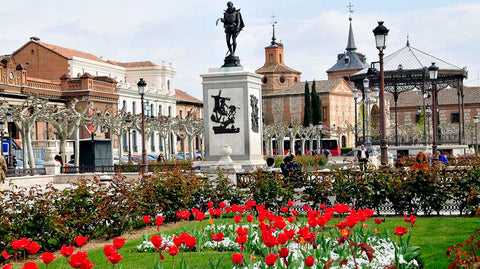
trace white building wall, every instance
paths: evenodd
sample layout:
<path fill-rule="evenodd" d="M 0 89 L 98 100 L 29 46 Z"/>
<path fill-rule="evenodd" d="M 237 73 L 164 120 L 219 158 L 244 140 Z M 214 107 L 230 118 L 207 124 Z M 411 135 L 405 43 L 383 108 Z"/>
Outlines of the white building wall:
<path fill-rule="evenodd" d="M 119 96 L 118 109 L 123 109 L 124 105 L 127 112 L 133 113 L 133 103 L 135 103 L 136 110 L 136 114 L 141 114 L 141 99 L 138 93 L 137 84 L 141 77 L 147 82 L 147 90 L 144 99 L 145 105 L 149 104 L 149 109 L 145 110 L 146 115 L 158 116 L 159 114 L 169 116 L 176 117 L 175 78 L 176 71 L 171 65 L 135 67 L 124 67 L 107 63 L 98 62 L 77 57 L 73 57 L 69 62 L 69 75 L 72 77 L 80 76 L 87 72 L 94 76 L 107 76 L 117 80 L 117 92 Z M 161 144 L 159 132 L 155 132 L 153 136 L 154 140 L 154 149 L 152 152 L 151 137 L 146 137 L 146 146 L 147 154 L 151 153 L 158 154 L 161 152 L 165 154 L 165 148 Z M 142 149 L 142 139 L 140 130 L 136 130 L 136 136 L 131 131 L 132 155 L 141 155 Z M 176 135 L 172 135 L 173 139 L 173 153 L 177 152 L 176 145 Z M 122 151 L 124 155 L 128 155 L 128 151 Z M 153 111 L 148 111 L 151 107 L 153 104 Z M 136 144 L 136 149 L 132 146 Z M 118 148 L 114 150 L 118 153 Z"/>

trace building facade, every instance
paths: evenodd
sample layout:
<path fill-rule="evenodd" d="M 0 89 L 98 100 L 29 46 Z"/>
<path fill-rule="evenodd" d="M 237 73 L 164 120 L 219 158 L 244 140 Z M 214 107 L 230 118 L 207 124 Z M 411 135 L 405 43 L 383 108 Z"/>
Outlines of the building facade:
<path fill-rule="evenodd" d="M 71 80 L 80 80 L 85 77 L 94 78 L 102 77 L 105 81 L 109 80 L 115 83 L 115 104 L 109 104 L 119 110 L 123 110 L 135 115 L 141 113 L 141 101 L 137 86 L 138 81 L 142 78 L 147 82 L 147 90 L 144 97 L 145 112 L 147 116 L 156 116 L 160 115 L 177 117 L 177 99 L 175 93 L 175 76 L 176 72 L 172 64 L 166 65 L 163 61 L 161 66 L 149 61 L 135 62 L 119 62 L 103 59 L 92 54 L 42 42 L 37 37 L 32 39 L 12 54 L 16 62 L 28 69 L 29 76 L 48 81 L 64 81 L 60 78 Z M 153 132 L 147 139 L 147 153 L 156 153 L 165 152 L 163 140 L 166 139 L 157 132 Z M 141 154 L 141 130 L 133 130 L 130 135 L 132 154 Z M 124 151 L 128 148 L 128 134 L 122 135 Z M 107 104 L 100 105 L 96 103 L 94 108 L 103 111 Z M 176 143 L 172 143 L 170 152 L 177 152 Z M 78 92 L 74 96 L 80 96 Z"/>

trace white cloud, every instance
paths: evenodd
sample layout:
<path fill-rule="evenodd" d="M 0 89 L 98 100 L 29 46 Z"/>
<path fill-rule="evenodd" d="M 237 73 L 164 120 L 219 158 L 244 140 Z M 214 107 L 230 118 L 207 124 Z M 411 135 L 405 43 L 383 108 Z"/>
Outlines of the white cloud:
<path fill-rule="evenodd" d="M 0 18 L 11 23 L 0 31 L 0 54 L 11 53 L 26 42 L 30 36 L 38 36 L 45 42 L 80 50 L 117 61 L 133 61 L 148 60 L 161 64 L 162 60 L 173 63 L 177 72 L 176 86 L 199 98 L 203 97 L 199 74 L 207 72 L 210 67 L 218 67 L 222 64 L 226 49 L 222 25 L 215 26 L 215 20 L 222 15 L 226 2 L 222 0 L 196 1 L 192 0 L 172 1 L 143 0 L 137 1 L 118 0 L 97 1 L 89 0 L 77 2 L 56 0 L 36 1 L 14 1 L 0 0 Z M 302 73 L 302 79 L 326 79 L 325 71 L 335 63 L 338 53 L 342 53 L 347 43 L 348 25 L 347 1 L 307 0 L 259 0 L 233 1 L 242 11 L 246 26 L 238 39 L 238 53 L 244 66 L 254 70 L 264 65 L 264 49 L 271 41 L 271 13 L 277 14 L 277 39 L 284 43 L 286 64 Z M 353 16 L 353 27 L 358 51 L 366 54 L 370 62 L 378 59 L 372 31 L 378 20 L 385 20 L 385 24 L 390 30 L 386 55 L 404 46 L 409 33 L 412 46 L 462 67 L 466 65 L 471 72 L 470 79 L 475 78 L 480 66 L 480 55 L 477 50 L 480 38 L 476 32 L 480 27 L 480 5 L 467 0 L 457 1 L 435 1 L 437 8 L 431 6 L 432 1 L 427 3 L 410 0 L 401 2 L 393 1 L 354 2 L 356 10 Z M 11 10 L 22 10 L 21 14 Z"/>

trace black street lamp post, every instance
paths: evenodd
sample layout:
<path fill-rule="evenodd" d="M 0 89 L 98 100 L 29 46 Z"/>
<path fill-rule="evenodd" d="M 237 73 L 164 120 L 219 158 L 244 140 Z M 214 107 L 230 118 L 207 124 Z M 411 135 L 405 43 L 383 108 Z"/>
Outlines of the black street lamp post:
<path fill-rule="evenodd" d="M 388 163 L 387 142 L 386 139 L 386 129 L 385 106 L 385 100 L 384 69 L 384 65 L 383 58 L 384 54 L 383 51 L 386 47 L 386 38 L 388 34 L 389 30 L 383 25 L 384 21 L 379 21 L 377 27 L 373 31 L 375 38 L 376 46 L 379 51 L 380 65 L 380 91 L 379 96 L 380 130 L 380 137 L 381 159 L 381 165 L 387 165 Z"/>
<path fill-rule="evenodd" d="M 437 158 L 436 154 L 437 152 L 437 132 L 438 134 L 437 125 L 437 102 L 436 83 L 436 79 L 437 81 L 439 67 L 434 64 L 436 63 L 432 63 L 432 64 L 429 68 L 428 66 L 429 77 L 432 82 L 432 104 L 433 102 L 432 109 L 432 127 L 433 131 L 432 144 L 432 157 L 435 161 Z"/>
<path fill-rule="evenodd" d="M 138 91 L 141 97 L 141 110 L 142 130 L 142 173 L 146 173 L 148 171 L 147 156 L 146 149 L 145 128 L 145 112 L 144 97 L 147 85 L 143 78 L 140 78 L 140 80 L 137 84 L 138 88 Z"/>

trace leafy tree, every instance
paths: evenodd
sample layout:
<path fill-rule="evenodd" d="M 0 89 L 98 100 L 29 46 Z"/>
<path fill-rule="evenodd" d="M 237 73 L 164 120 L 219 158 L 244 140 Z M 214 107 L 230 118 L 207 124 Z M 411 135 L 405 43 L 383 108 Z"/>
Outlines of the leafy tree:
<path fill-rule="evenodd" d="M 305 127 L 309 126 L 312 122 L 312 103 L 310 97 L 310 93 L 308 81 L 306 81 L 305 86 L 305 95 L 304 93 L 305 99 L 304 118 L 303 124 Z"/>
<path fill-rule="evenodd" d="M 312 121 L 313 125 L 317 125 L 322 122 L 321 108 L 322 106 L 320 98 L 316 90 L 315 80 L 314 79 L 312 86 L 311 96 L 312 112 Z"/>

